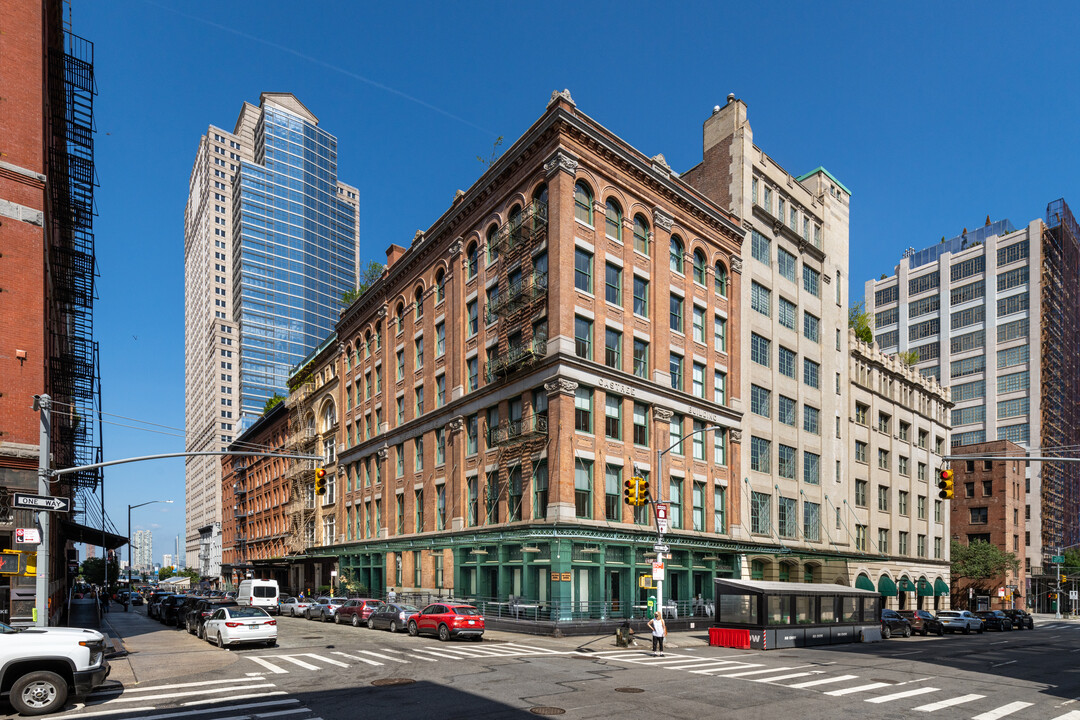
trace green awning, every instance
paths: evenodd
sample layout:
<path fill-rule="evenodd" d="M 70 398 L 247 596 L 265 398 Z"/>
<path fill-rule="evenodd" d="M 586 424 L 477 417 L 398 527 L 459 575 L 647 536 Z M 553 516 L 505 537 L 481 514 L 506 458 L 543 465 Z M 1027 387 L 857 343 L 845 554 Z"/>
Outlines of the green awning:
<path fill-rule="evenodd" d="M 938 596 L 949 596 L 951 593 L 949 586 L 940 578 L 937 578 L 934 583 L 935 594 Z"/>
<path fill-rule="evenodd" d="M 930 597 L 934 596 L 934 588 L 932 583 L 924 577 L 921 577 L 918 582 L 917 593 L 919 597 Z"/>
<path fill-rule="evenodd" d="M 878 591 L 880 595 L 890 597 L 897 595 L 897 588 L 896 584 L 892 579 L 885 575 L 884 575 L 879 579 L 878 586 Z"/>
<path fill-rule="evenodd" d="M 907 592 L 915 592 L 917 589 L 914 583 L 907 576 L 903 576 L 900 580 L 900 582 L 898 586 L 900 591 Z"/>
<path fill-rule="evenodd" d="M 855 587 L 859 589 L 871 591 L 876 591 L 873 583 L 867 575 L 859 574 L 856 580 Z"/>

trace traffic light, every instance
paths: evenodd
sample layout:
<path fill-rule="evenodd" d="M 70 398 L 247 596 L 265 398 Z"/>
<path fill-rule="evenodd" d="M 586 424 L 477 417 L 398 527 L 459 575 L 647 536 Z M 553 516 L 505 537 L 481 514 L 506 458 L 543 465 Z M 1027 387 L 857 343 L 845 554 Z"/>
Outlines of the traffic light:
<path fill-rule="evenodd" d="M 23 554 L 17 551 L 4 551 L 0 553 L 0 575 L 22 575 L 25 569 L 25 563 L 23 559 Z"/>
<path fill-rule="evenodd" d="M 1048 594 L 1048 599 L 1052 601 L 1057 599 L 1057 594 L 1053 592 L 1049 593 Z"/>
<path fill-rule="evenodd" d="M 954 496 L 954 471 L 950 468 L 942 468 L 939 472 L 939 497 L 943 499 L 952 499 Z"/>
<path fill-rule="evenodd" d="M 629 505 L 635 506 L 638 505 L 638 487 L 637 478 L 630 478 L 624 481 L 624 502 Z"/>
<path fill-rule="evenodd" d="M 325 469 L 320 467 L 315 469 L 315 492 L 319 495 L 324 495 L 326 492 L 326 486 L 325 477 L 326 473 Z"/>
<path fill-rule="evenodd" d="M 1067 583 L 1067 576 L 1063 574 L 1061 575 L 1060 576 L 1060 584 L 1064 584 Z"/>
<path fill-rule="evenodd" d="M 639 504 L 645 504 L 650 502 L 650 491 L 648 478 L 642 477 L 637 478 L 638 484 Z"/>

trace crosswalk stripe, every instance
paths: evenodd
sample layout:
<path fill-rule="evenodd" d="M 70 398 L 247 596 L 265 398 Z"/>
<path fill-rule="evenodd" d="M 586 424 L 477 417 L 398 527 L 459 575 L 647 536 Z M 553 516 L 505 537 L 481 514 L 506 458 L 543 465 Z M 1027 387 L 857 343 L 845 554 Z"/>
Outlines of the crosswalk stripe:
<path fill-rule="evenodd" d="M 202 709 L 189 709 L 152 715 L 154 720 L 165 720 L 173 718 L 188 717 L 207 714 L 273 707 L 281 707 L 301 703 L 297 698 L 276 698 L 271 701 L 237 704 L 239 705 L 220 705 L 221 702 L 229 702 L 235 698 L 199 701 L 205 703 L 219 703 L 217 707 Z M 74 718 L 97 717 L 122 713 L 147 712 L 155 710 L 154 706 L 117 709 L 106 711 L 57 716 L 63 718 Z M 285 694 L 278 691 L 278 695 Z"/>
<path fill-rule="evenodd" d="M 310 712 L 309 708 L 303 707 L 270 712 L 260 713 L 256 713 L 253 717 L 260 718 L 267 718 L 306 712 Z"/>
<path fill-rule="evenodd" d="M 740 677 L 745 675 L 761 673 L 761 672 L 782 671 L 791 668 L 770 668 L 765 670 L 749 671 L 743 671 L 742 668 L 747 668 L 762 667 L 761 663 L 745 663 L 741 668 L 737 667 L 728 669 L 740 670 L 740 672 L 731 673 L 721 670 L 715 673 L 709 673 L 715 677 Z"/>
<path fill-rule="evenodd" d="M 272 692 L 246 694 L 244 695 L 239 695 L 228 698 L 230 700 L 235 700 L 259 698 L 274 696 L 286 695 L 286 691 L 270 691 Z M 220 703 L 222 698 L 215 698 L 181 703 L 185 707 L 190 706 L 201 705 L 213 703 Z M 228 708 L 217 708 L 214 710 L 223 710 Z M 160 716 L 156 716 L 154 720 L 158 720 Z"/>
<path fill-rule="evenodd" d="M 259 664 L 271 672 L 278 674 L 286 674 L 288 671 L 260 657 L 252 656 L 248 656 L 249 659 Z"/>
<path fill-rule="evenodd" d="M 715 661 L 704 658 L 703 658 L 688 662 L 679 661 L 679 664 L 673 664 L 665 666 L 667 669 L 680 670 L 684 669 L 699 668 L 707 666 L 716 666 Z"/>
<path fill-rule="evenodd" d="M 757 678 L 751 678 L 751 681 L 765 683 L 776 682 L 783 680 L 809 676 L 816 673 L 809 671 L 807 672 L 802 672 L 783 675 L 775 677 Z"/>
<path fill-rule="evenodd" d="M 126 713 L 143 712 L 153 711 L 157 709 L 155 706 L 144 706 L 146 707 L 126 708 L 122 710 L 113 709 L 105 711 L 90 712 L 67 716 L 60 715 L 58 717 L 62 718 L 66 717 L 81 718 L 96 717 L 112 715 L 122 712 Z M 87 707 L 94 707 L 94 705 L 87 705 Z"/>
<path fill-rule="evenodd" d="M 1020 701 L 1016 701 L 980 714 L 973 717 L 972 720 L 996 720 L 1033 705 L 1035 703 Z"/>
<path fill-rule="evenodd" d="M 304 656 L 342 667 L 350 667 L 347 663 L 340 662 L 323 656 L 312 653 L 303 653 Z"/>
<path fill-rule="evenodd" d="M 442 652 L 420 648 L 413 651 L 426 653 L 447 659 L 452 659 L 459 660 L 462 658 L 460 656 L 447 654 Z"/>
<path fill-rule="evenodd" d="M 553 654 L 565 654 L 566 651 L 557 650 L 549 648 L 544 648 L 535 646 L 531 646 L 515 643 L 506 643 L 505 645 L 509 647 L 519 648 L 534 651 Z"/>
<path fill-rule="evenodd" d="M 337 655 L 375 666 L 382 666 L 383 663 L 373 660 L 341 652 L 334 651 Z"/>
<path fill-rule="evenodd" d="M 358 652 L 385 660 L 391 661 L 404 664 L 408 664 L 410 661 L 393 657 L 369 651 L 363 650 L 358 651 Z"/>
<path fill-rule="evenodd" d="M 277 659 L 286 661 L 308 670 L 320 670 L 318 666 L 308 663 L 293 656 L 282 655 L 280 656 L 271 656 Z"/>
<path fill-rule="evenodd" d="M 859 692 L 867 691 L 883 687 L 891 687 L 892 683 L 875 682 L 875 683 L 832 691 L 825 692 L 824 695 L 835 696 L 842 696 Z"/>
<path fill-rule="evenodd" d="M 578 653 L 588 657 L 607 659 L 622 659 L 650 657 L 650 654 L 644 651 L 605 651 L 597 653 Z"/>
<path fill-rule="evenodd" d="M 234 678 L 185 683 L 177 683 L 144 687 L 130 688 L 119 685 L 101 688 L 87 697 L 94 698 L 121 693 L 127 695 L 133 693 L 158 691 L 170 689 L 201 687 L 234 683 L 244 683 L 264 679 L 264 673 L 254 673 L 243 679 Z"/>
<path fill-rule="evenodd" d="M 841 675 L 839 676 L 815 680 L 789 685 L 786 687 L 799 689 L 844 681 L 852 679 L 857 679 L 858 676 L 852 675 Z"/>
<path fill-rule="evenodd" d="M 410 655 L 413 659 L 417 659 L 425 661 L 434 662 L 438 662 L 437 660 L 419 655 Z M 380 651 L 388 653 L 401 653 L 401 651 L 394 650 L 385 648 L 381 648 Z"/>
<path fill-rule="evenodd" d="M 172 692 L 141 696 L 123 696 L 107 701 L 111 703 L 140 702 L 155 700 L 200 695 L 214 693 L 242 691 L 275 686 L 271 683 L 224 687 L 205 688 L 198 690 L 191 690 L 180 692 Z M 234 695 L 224 698 L 219 697 L 212 701 L 219 702 L 225 700 L 234 699 Z"/>
<path fill-rule="evenodd" d="M 1052 719 L 1053 720 L 1080 720 L 1080 710 L 1075 710 L 1064 714 Z"/>
<path fill-rule="evenodd" d="M 711 664 L 705 667 L 701 667 L 689 671 L 696 674 L 710 675 L 714 672 L 730 669 L 732 669 L 732 664 L 742 666 L 745 664 L 732 661 L 719 661 L 719 662 Z"/>
<path fill-rule="evenodd" d="M 939 691 L 941 689 L 930 687 L 922 687 L 867 699 L 866 702 L 873 703 L 883 703 L 914 696 L 922 695 Z"/>
<path fill-rule="evenodd" d="M 969 694 L 917 707 L 913 709 L 914 711 L 927 712 L 931 712 L 980 699 L 986 696 L 978 694 Z"/>

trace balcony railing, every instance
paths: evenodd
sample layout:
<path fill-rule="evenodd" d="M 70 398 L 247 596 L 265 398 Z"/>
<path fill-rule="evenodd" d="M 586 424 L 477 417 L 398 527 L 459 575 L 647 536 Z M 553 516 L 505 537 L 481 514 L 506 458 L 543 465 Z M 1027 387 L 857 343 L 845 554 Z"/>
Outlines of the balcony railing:
<path fill-rule="evenodd" d="M 487 363 L 487 381 L 491 382 L 517 369 L 533 364 L 545 355 L 547 344 L 546 337 L 534 338 L 532 342 L 510 347 L 505 355 L 500 355 Z"/>
<path fill-rule="evenodd" d="M 535 201 L 524 208 L 520 215 L 513 218 L 499 228 L 495 236 L 491 241 L 492 248 L 500 253 L 507 253 L 515 248 L 546 230 L 548 219 L 548 209 L 546 203 Z"/>
<path fill-rule="evenodd" d="M 512 421 L 505 421 L 487 429 L 487 443 L 489 447 L 506 446 L 524 442 L 528 440 L 546 436 L 548 432 L 548 416 L 544 414 Z"/>
<path fill-rule="evenodd" d="M 233 488 L 234 494 L 240 496 L 246 494 L 247 490 L 240 483 L 236 483 Z"/>
<path fill-rule="evenodd" d="M 547 293 L 548 278 L 547 273 L 543 272 L 523 277 L 510 284 L 506 296 L 497 298 L 489 308 L 490 313 L 497 315 L 503 315 L 516 311 L 523 306 Z"/>

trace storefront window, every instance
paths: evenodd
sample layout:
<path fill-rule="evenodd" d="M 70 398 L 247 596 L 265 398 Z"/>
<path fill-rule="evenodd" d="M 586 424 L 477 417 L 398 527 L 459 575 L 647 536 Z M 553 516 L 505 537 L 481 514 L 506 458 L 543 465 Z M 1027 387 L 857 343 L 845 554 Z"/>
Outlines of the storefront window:
<path fill-rule="evenodd" d="M 721 595 L 719 606 L 719 621 L 723 623 L 758 624 L 757 600 L 756 596 L 749 595 Z"/>

